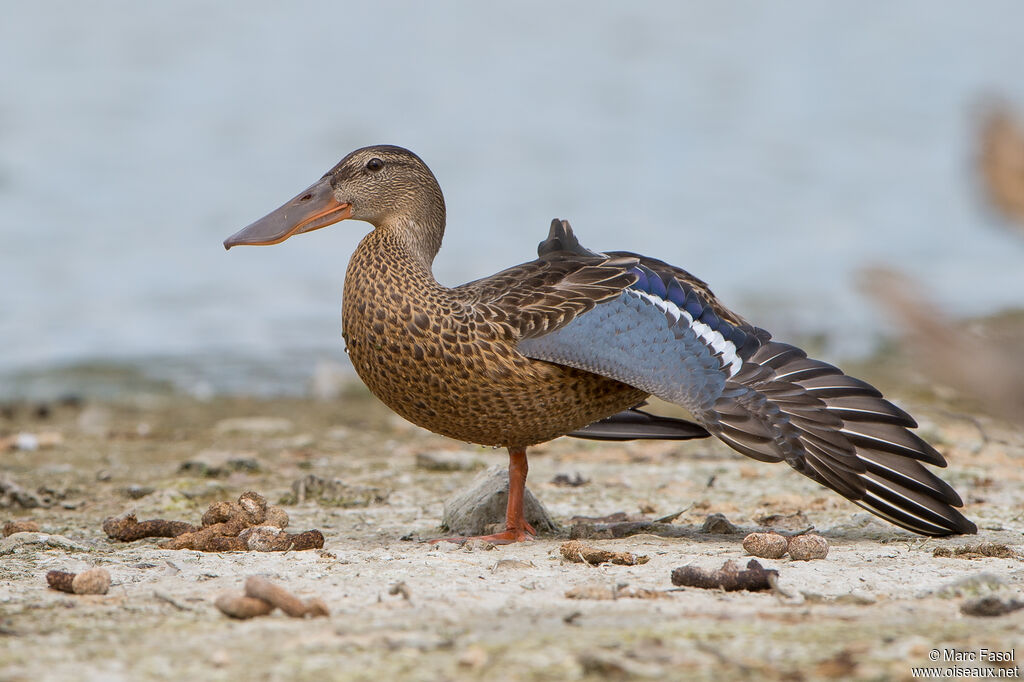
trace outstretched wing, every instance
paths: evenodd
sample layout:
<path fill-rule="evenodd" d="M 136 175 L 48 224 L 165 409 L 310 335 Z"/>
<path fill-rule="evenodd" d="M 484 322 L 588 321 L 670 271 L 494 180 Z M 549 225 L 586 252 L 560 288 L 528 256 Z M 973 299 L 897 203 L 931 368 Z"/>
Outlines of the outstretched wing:
<path fill-rule="evenodd" d="M 896 524 L 926 536 L 976 532 L 976 527 L 954 508 L 963 504 L 955 491 L 920 463 L 946 466 L 941 455 L 908 429 L 916 427 L 914 419 L 884 399 L 876 389 L 829 364 L 810 359 L 798 348 L 773 341 L 767 331 L 750 325 L 720 304 L 704 283 L 680 269 L 657 260 L 624 252 L 597 254 L 580 247 L 567 224 L 553 224 L 552 233 L 539 250 L 543 263 L 577 263 L 576 270 L 540 293 L 517 291 L 525 322 L 521 325 L 518 348 L 527 357 L 561 364 L 612 378 L 687 408 L 706 429 L 739 452 L 762 461 L 786 461 L 791 467 Z M 555 289 L 566 295 L 564 304 L 550 305 Z M 500 296 L 491 303 L 502 309 Z M 599 293 L 589 302 L 578 300 Z"/>

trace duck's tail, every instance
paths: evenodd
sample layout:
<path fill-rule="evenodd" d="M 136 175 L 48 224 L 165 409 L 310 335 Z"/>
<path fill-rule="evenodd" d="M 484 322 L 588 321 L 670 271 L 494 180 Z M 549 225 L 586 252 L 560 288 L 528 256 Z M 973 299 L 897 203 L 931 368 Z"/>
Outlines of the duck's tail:
<path fill-rule="evenodd" d="M 709 430 L 737 451 L 762 461 L 785 461 L 799 472 L 832 489 L 867 510 L 913 532 L 933 536 L 976 532 L 978 528 L 955 508 L 964 504 L 954 489 L 923 466 L 922 462 L 945 468 L 946 463 L 941 454 L 909 429 L 918 426 L 911 416 L 883 398 L 877 389 L 829 364 L 808 358 L 800 348 L 772 341 L 759 347 L 728 382 L 712 411 L 704 415 Z"/>

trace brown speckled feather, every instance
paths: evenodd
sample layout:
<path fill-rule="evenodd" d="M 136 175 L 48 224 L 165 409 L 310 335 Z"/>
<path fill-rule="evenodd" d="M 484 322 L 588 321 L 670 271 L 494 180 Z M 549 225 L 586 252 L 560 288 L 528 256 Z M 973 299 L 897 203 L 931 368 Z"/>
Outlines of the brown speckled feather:
<path fill-rule="evenodd" d="M 344 334 L 351 359 L 359 375 L 379 398 L 408 420 L 436 432 L 468 442 L 499 446 L 523 446 L 550 440 L 638 404 L 648 395 L 642 390 L 590 373 L 525 357 L 515 350 L 518 339 L 554 328 L 594 306 L 596 300 L 614 296 L 634 279 L 620 267 L 547 260 L 535 261 L 451 290 L 443 287 L 422 271 L 398 236 L 380 228 L 365 237 L 351 259 L 345 283 L 343 309 Z"/>

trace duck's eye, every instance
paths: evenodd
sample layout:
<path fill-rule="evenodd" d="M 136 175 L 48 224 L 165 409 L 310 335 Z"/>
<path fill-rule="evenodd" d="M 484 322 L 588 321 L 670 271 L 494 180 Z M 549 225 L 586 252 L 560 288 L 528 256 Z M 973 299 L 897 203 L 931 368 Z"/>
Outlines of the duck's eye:
<path fill-rule="evenodd" d="M 376 172 L 382 169 L 384 164 L 382 160 L 376 157 L 370 159 L 366 164 L 366 169 L 372 172 Z"/>

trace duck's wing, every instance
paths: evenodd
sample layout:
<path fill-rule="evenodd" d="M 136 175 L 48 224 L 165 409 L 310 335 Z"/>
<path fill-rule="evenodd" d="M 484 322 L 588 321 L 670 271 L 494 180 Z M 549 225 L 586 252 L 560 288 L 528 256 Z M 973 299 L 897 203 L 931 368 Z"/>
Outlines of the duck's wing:
<path fill-rule="evenodd" d="M 772 340 L 768 332 L 747 323 L 719 303 L 705 284 L 682 270 L 658 260 L 624 252 L 596 254 L 580 247 L 567 223 L 555 222 L 548 239 L 541 243 L 538 269 L 564 271 L 564 279 L 551 278 L 535 289 L 510 283 L 510 291 L 490 298 L 487 305 L 518 331 L 518 349 L 525 356 L 585 370 L 624 382 L 688 409 L 700 424 L 735 450 L 761 461 L 785 461 L 796 470 L 901 527 L 926 535 L 976 532 L 976 526 L 955 509 L 963 504 L 955 490 L 921 464 L 945 466 L 944 458 L 911 430 L 918 425 L 909 415 L 889 402 L 873 387 L 824 362 L 811 359 L 799 348 Z"/>

